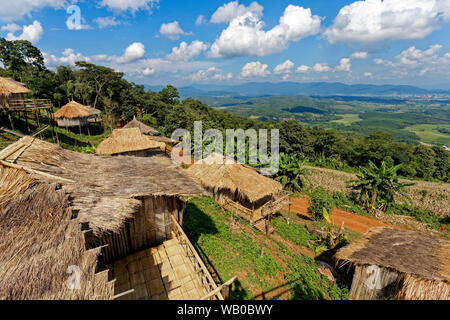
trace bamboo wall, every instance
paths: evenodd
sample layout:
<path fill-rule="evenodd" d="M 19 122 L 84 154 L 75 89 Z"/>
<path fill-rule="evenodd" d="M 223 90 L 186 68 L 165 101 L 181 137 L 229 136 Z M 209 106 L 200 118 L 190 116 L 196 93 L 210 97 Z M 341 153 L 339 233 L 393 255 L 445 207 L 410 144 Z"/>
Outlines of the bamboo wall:
<path fill-rule="evenodd" d="M 87 235 L 89 246 L 94 247 L 103 245 L 102 254 L 99 259 L 99 265 L 101 266 L 124 258 L 131 254 L 162 244 L 163 242 L 172 238 L 172 225 L 171 214 L 181 223 L 183 216 L 183 202 L 179 197 L 158 196 L 142 198 L 142 205 L 135 214 L 134 218 L 127 220 L 117 232 L 105 232 L 99 237 L 92 235 Z"/>
<path fill-rule="evenodd" d="M 78 118 L 70 119 L 62 118 L 56 120 L 59 127 L 73 127 L 84 126 L 88 124 L 88 118 Z"/>

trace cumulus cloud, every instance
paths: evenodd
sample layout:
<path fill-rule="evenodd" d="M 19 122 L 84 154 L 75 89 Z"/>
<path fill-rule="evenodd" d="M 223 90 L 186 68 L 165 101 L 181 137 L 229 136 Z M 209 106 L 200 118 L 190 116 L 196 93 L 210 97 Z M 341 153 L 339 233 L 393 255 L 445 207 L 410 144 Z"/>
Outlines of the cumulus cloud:
<path fill-rule="evenodd" d="M 270 30 L 266 31 L 263 30 L 264 24 L 261 20 L 261 15 L 252 11 L 248 11 L 231 20 L 228 27 L 224 30 L 216 41 L 212 45 L 209 53 L 210 57 L 217 58 L 229 58 L 241 56 L 260 57 L 279 52 L 285 49 L 291 41 L 298 41 L 305 37 L 319 33 L 321 22 L 321 17 L 312 14 L 310 10 L 299 6 L 289 5 L 285 10 L 283 15 L 280 19 L 279 24 Z"/>
<path fill-rule="evenodd" d="M 54 67 L 60 65 L 67 65 L 74 66 L 76 61 L 85 61 L 89 62 L 90 58 L 86 57 L 80 53 L 76 53 L 73 48 L 67 48 L 62 52 L 62 56 L 58 57 L 59 56 L 49 54 L 45 52 L 43 52 L 44 60 L 45 64 L 49 67 Z"/>
<path fill-rule="evenodd" d="M 343 58 L 340 60 L 340 64 L 335 68 L 336 71 L 340 71 L 349 72 L 351 71 L 351 63 L 349 58 Z"/>
<path fill-rule="evenodd" d="M 8 31 L 6 39 L 11 41 L 14 40 L 27 40 L 33 43 L 37 43 L 41 38 L 44 32 L 43 28 L 39 21 L 34 21 L 31 25 L 26 25 L 22 27 L 16 24 L 9 24 L 1 28 L 1 31 Z M 16 35 L 16 34 L 21 31 L 20 35 Z"/>
<path fill-rule="evenodd" d="M 310 71 L 311 69 L 312 68 L 306 65 L 302 65 L 300 66 L 296 69 L 296 73 L 306 73 Z"/>
<path fill-rule="evenodd" d="M 373 74 L 370 72 L 364 72 L 364 74 L 363 75 L 368 78 L 373 78 Z"/>
<path fill-rule="evenodd" d="M 123 55 L 117 59 L 118 64 L 119 63 L 127 63 L 144 57 L 145 53 L 145 47 L 142 43 L 138 42 L 134 42 L 128 47 L 126 49 Z"/>
<path fill-rule="evenodd" d="M 178 21 L 174 21 L 166 24 L 162 24 L 160 28 L 160 33 L 164 36 L 172 40 L 176 40 L 180 38 L 180 36 L 185 35 L 190 35 L 190 33 L 188 33 L 184 32 L 180 26 Z"/>
<path fill-rule="evenodd" d="M 140 10 L 144 10 L 151 11 L 153 7 L 159 4 L 159 0 L 102 0 L 100 3 L 101 6 L 106 7 L 112 10 L 119 12 L 130 11 L 128 12 L 134 13 Z"/>
<path fill-rule="evenodd" d="M 202 42 L 203 41 L 196 40 L 189 44 L 185 42 L 181 42 L 179 46 L 173 48 L 171 53 L 166 58 L 170 60 L 183 61 L 187 61 L 192 59 L 198 56 L 209 48 L 209 45 Z"/>
<path fill-rule="evenodd" d="M 64 0 L 2 0 L 0 8 L 0 20 L 9 21 L 17 20 L 22 18 L 26 16 L 31 16 L 32 12 L 34 12 L 46 7 L 51 7 L 57 9 L 63 8 L 67 6 L 68 1 Z"/>
<path fill-rule="evenodd" d="M 203 25 L 205 22 L 205 16 L 203 15 L 199 15 L 196 20 L 195 24 L 198 26 Z"/>
<path fill-rule="evenodd" d="M 317 72 L 318 73 L 322 73 L 332 71 L 332 68 L 326 63 L 317 63 L 312 67 L 313 71 Z"/>
<path fill-rule="evenodd" d="M 228 73 L 226 74 L 220 69 L 216 67 L 211 67 L 209 68 L 204 70 L 200 70 L 192 74 L 185 78 L 194 82 L 202 82 L 214 80 L 216 81 L 220 81 L 231 80 L 233 77 L 232 73 Z"/>
<path fill-rule="evenodd" d="M 110 16 L 106 16 L 108 17 L 99 17 L 95 19 L 94 20 L 94 21 L 98 26 L 100 29 L 104 29 L 109 27 L 116 26 L 121 24 L 121 22 L 116 20 L 116 17 Z"/>
<path fill-rule="evenodd" d="M 261 62 L 257 61 L 255 62 L 250 62 L 245 65 L 242 69 L 241 73 L 241 77 L 245 78 L 260 77 L 264 77 L 268 76 L 271 72 L 268 69 L 268 65 L 266 64 L 262 64 Z"/>
<path fill-rule="evenodd" d="M 343 42 L 360 42 L 367 43 L 385 40 L 414 39 L 423 38 L 430 34 L 431 32 L 440 27 L 442 20 L 448 21 L 450 12 L 449 9 L 448 0 L 367 0 L 363 1 L 357 1 L 342 8 L 335 19 L 333 25 L 323 33 L 330 43 Z"/>
<path fill-rule="evenodd" d="M 274 73 L 277 74 L 290 74 L 292 71 L 295 65 L 291 60 L 287 60 L 283 63 L 278 65 L 274 68 Z"/>
<path fill-rule="evenodd" d="M 368 52 L 362 51 L 360 52 L 354 52 L 350 57 L 350 58 L 355 59 L 367 59 L 369 56 Z"/>
<path fill-rule="evenodd" d="M 248 7 L 241 4 L 237 0 L 228 3 L 218 8 L 211 18 L 211 23 L 224 23 L 229 22 L 236 18 L 248 14 L 246 13 L 251 13 L 260 18 L 262 17 L 263 10 L 264 8 L 256 2 L 251 3 Z"/>

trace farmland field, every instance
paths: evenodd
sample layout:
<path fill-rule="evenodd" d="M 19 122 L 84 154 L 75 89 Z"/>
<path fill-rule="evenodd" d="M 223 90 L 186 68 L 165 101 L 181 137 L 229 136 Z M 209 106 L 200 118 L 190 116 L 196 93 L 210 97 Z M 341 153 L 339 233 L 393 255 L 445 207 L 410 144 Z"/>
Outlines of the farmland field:
<path fill-rule="evenodd" d="M 419 136 L 422 142 L 429 144 L 443 145 L 450 146 L 450 134 L 446 133 L 443 133 L 438 130 L 440 128 L 445 128 L 450 130 L 450 125 L 440 125 L 424 124 L 420 124 L 422 125 L 417 125 L 405 128 L 407 130 L 413 132 L 418 136 Z"/>

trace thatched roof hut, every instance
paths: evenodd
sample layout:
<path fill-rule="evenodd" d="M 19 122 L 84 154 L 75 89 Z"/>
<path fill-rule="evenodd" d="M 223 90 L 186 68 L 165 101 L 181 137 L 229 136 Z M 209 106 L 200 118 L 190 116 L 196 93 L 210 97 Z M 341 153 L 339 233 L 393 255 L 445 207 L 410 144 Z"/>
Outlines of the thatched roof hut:
<path fill-rule="evenodd" d="M 142 134 L 148 135 L 155 136 L 160 134 L 157 130 L 137 120 L 135 116 L 133 119 L 133 120 L 123 127 L 124 129 L 137 128 L 141 131 Z"/>
<path fill-rule="evenodd" d="M 128 129 L 115 129 L 108 138 L 101 142 L 96 151 L 98 155 L 119 155 L 117 154 L 127 155 L 142 156 L 144 157 L 149 155 L 147 151 L 156 150 L 165 151 L 165 143 L 152 140 L 147 136 L 142 134 L 138 128 L 130 128 Z"/>
<path fill-rule="evenodd" d="M 410 231 L 387 228 L 373 228 L 359 240 L 340 250 L 336 255 L 337 262 L 342 265 L 349 265 L 354 271 L 353 282 L 350 294 L 351 298 L 361 300 L 385 299 L 406 300 L 450 300 L 450 240 L 428 234 Z"/>
<path fill-rule="evenodd" d="M 182 222 L 183 201 L 181 197 L 203 194 L 203 190 L 189 178 L 166 157 L 140 158 L 119 156 L 106 159 L 92 155 L 76 153 L 31 137 L 24 137 L 0 152 L 0 299 L 108 299 L 119 292 L 112 293 L 108 270 L 95 274 L 100 267 L 161 243 L 172 238 L 173 217 Z M 80 267 L 82 291 L 67 290 L 66 279 L 70 276 L 65 272 L 74 266 Z"/>
<path fill-rule="evenodd" d="M 72 100 L 57 111 L 52 115 L 57 122 L 59 127 L 72 127 L 83 126 L 88 124 L 91 118 L 96 118 L 101 114 L 100 110 L 83 105 L 73 100 Z"/>
<path fill-rule="evenodd" d="M 11 104 L 15 106 L 24 104 L 24 94 L 33 92 L 24 86 L 25 85 L 12 79 L 0 77 L 0 108 L 9 108 Z M 23 103 L 20 103 L 21 100 Z"/>
<path fill-rule="evenodd" d="M 257 221 L 279 209 L 279 206 L 265 213 L 264 206 L 284 198 L 282 185 L 276 181 L 259 174 L 256 170 L 247 166 L 238 163 L 231 159 L 226 159 L 221 155 L 213 153 L 208 158 L 193 164 L 186 172 L 191 177 L 204 187 L 207 191 L 211 192 L 222 205 L 226 205 L 229 201 L 242 205 L 241 214 L 244 210 L 248 214 L 243 214 L 251 221 Z M 284 206 L 284 201 L 280 201 L 280 207 Z M 224 163 L 219 165 L 216 160 Z"/>

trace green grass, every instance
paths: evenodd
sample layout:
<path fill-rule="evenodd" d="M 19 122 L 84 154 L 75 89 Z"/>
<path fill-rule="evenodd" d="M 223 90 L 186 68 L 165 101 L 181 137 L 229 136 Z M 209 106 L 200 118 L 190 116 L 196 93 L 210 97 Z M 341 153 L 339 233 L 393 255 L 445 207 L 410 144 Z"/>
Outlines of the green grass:
<path fill-rule="evenodd" d="M 411 126 L 406 128 L 407 130 L 415 133 L 420 138 L 422 142 L 429 144 L 441 145 L 445 145 L 450 146 L 450 134 L 440 133 L 437 128 L 446 128 L 450 129 L 450 125 L 438 124 L 422 124 L 418 125 Z"/>
<path fill-rule="evenodd" d="M 359 116 L 359 114 L 344 114 L 339 116 L 343 118 L 342 119 L 331 121 L 333 123 L 341 124 L 345 126 L 348 126 L 354 123 L 361 121 L 361 119 Z"/>
<path fill-rule="evenodd" d="M 204 261 L 215 270 L 218 282 L 224 282 L 236 275 L 240 278 L 233 286 L 230 299 L 255 299 L 261 292 L 268 293 L 273 292 L 281 285 L 290 290 L 289 297 L 293 299 L 347 299 L 348 288 L 340 288 L 318 272 L 318 266 L 314 260 L 291 252 L 285 245 L 274 240 L 270 237 L 262 237 L 258 231 L 250 228 L 248 223 L 240 218 L 240 223 L 246 231 L 232 231 L 229 226 L 232 217 L 231 213 L 223 211 L 212 198 L 206 197 L 202 198 L 194 198 L 187 202 L 185 217 L 183 227 Z M 281 236 L 300 244 L 308 245 L 308 241 L 311 237 L 303 226 L 293 223 L 288 226 L 281 218 L 277 218 L 274 223 L 277 230 Z M 273 299 L 281 298 L 277 295 Z"/>

